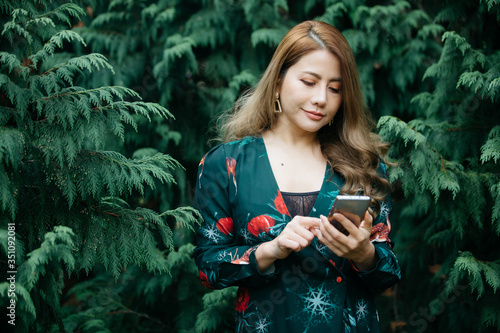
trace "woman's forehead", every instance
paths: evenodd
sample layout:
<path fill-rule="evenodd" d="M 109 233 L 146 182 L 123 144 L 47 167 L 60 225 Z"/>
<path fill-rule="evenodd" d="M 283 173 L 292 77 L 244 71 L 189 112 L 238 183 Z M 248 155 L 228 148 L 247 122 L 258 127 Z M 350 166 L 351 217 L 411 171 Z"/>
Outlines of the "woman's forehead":
<path fill-rule="evenodd" d="M 339 81 L 342 79 L 340 62 L 338 58 L 328 50 L 315 50 L 304 55 L 293 65 L 288 69 L 301 74 L 314 76 L 319 79 L 326 79 L 329 81 Z"/>

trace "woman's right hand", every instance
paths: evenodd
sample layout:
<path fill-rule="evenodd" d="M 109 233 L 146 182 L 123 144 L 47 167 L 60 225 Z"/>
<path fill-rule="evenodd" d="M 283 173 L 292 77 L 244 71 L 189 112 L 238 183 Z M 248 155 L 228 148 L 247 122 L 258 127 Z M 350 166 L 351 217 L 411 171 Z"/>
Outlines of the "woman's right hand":
<path fill-rule="evenodd" d="M 263 243 L 258 247 L 255 253 L 259 270 L 262 272 L 266 270 L 278 259 L 284 259 L 293 251 L 298 252 L 311 244 L 315 236 L 313 229 L 320 229 L 320 219 L 316 218 L 300 216 L 295 216 L 285 227 L 278 237 L 271 241 Z"/>

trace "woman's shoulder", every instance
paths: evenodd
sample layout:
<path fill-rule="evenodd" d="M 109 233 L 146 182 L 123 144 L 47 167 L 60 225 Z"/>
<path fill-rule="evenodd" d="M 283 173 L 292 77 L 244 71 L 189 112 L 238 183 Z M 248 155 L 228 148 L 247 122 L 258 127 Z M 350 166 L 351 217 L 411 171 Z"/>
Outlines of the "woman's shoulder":
<path fill-rule="evenodd" d="M 244 138 L 227 142 L 221 143 L 215 146 L 207 152 L 203 159 L 205 159 L 208 157 L 212 158 L 223 157 L 233 157 L 233 158 L 249 149 L 252 149 L 261 145 L 263 142 L 261 137 L 249 136 Z"/>
<path fill-rule="evenodd" d="M 230 149 L 240 149 L 245 148 L 259 144 L 263 142 L 262 137 L 260 136 L 248 136 L 241 139 L 236 140 L 228 142 L 221 144 Z"/>

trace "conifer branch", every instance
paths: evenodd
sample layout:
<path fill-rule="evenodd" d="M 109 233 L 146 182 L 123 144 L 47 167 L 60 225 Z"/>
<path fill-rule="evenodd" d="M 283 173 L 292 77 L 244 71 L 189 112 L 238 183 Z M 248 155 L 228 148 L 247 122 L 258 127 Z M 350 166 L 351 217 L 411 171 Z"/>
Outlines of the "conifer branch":
<path fill-rule="evenodd" d="M 492 288 L 494 293 L 496 293 L 500 287 L 500 261 L 490 262 L 476 259 L 473 254 L 467 251 L 463 251 L 456 260 L 450 275 L 450 279 L 447 284 L 447 293 L 458 283 L 460 278 L 467 274 L 472 277 L 470 278 L 469 283 L 473 291 L 477 291 L 477 299 L 481 298 L 485 292 L 485 284 L 483 281 L 483 277 L 488 285 Z"/>
<path fill-rule="evenodd" d="M 76 91 L 73 91 L 67 92 L 44 97 L 45 98 L 41 98 L 42 101 L 57 98 L 68 96 L 79 95 L 91 94 L 95 92 L 105 92 L 112 91 L 118 94 L 119 97 L 123 96 L 122 93 L 121 93 L 117 91 L 124 90 L 122 91 L 126 93 L 124 94 L 129 94 L 134 97 L 139 97 L 136 92 L 130 89 L 125 87 L 116 86 L 114 87 L 102 87 L 90 89 L 83 90 L 79 88 L 73 89 L 71 89 Z"/>
<path fill-rule="evenodd" d="M 16 286 L 18 328 L 25 331 L 111 331 L 121 327 L 135 327 L 139 330 L 166 330 L 162 323 L 177 331 L 233 331 L 235 288 L 212 292 L 202 291 L 192 254 L 194 248 L 192 227 L 202 219 L 188 207 L 176 208 L 177 203 L 191 201 L 189 175 L 206 149 L 205 128 L 214 115 L 226 111 L 239 96 L 256 83 L 279 39 L 294 23 L 315 17 L 340 28 L 355 53 L 363 92 L 374 116 L 389 115 L 395 118 L 380 118 L 379 131 L 390 144 L 389 157 L 400 162 L 388 170 L 394 185 L 393 238 L 406 281 L 420 297 L 394 291 L 394 317 L 407 327 L 424 322 L 445 331 L 497 330 L 500 326 L 498 310 L 499 266 L 495 240 L 500 233 L 499 135 L 497 102 L 500 95 L 500 57 L 494 33 L 500 18 L 498 0 L 458 1 L 437 8 L 432 1 L 408 2 L 307 0 L 303 1 L 195 1 L 134 1 L 118 0 L 85 9 L 89 14 L 78 28 L 67 30 L 69 25 L 83 17 L 86 11 L 75 4 L 41 0 L 0 0 L 2 49 L 0 59 L 0 223 L 17 222 L 19 277 Z M 166 152 L 173 142 L 189 164 L 186 174 L 167 154 L 154 159 L 158 152 Z M 53 245 L 43 237 L 58 225 L 71 229 L 73 246 L 61 234 Z M 69 293 L 61 294 L 69 270 L 77 282 Z M 419 317 L 423 308 L 439 312 L 439 322 Z M 161 318 L 148 310 L 167 306 L 173 308 Z M 163 105 L 178 109 L 176 126 L 169 121 L 173 116 Z M 5 301 L 9 286 L 0 281 L 0 295 Z M 73 255 L 75 266 L 67 266 L 64 255 Z M 456 321 L 473 315 L 475 322 Z M 441 267 L 429 273 L 428 264 Z M 161 207 L 159 211 L 136 206 Z M 389 315 L 380 309 L 381 321 Z M 133 88 L 137 95 L 118 87 Z M 7 234 L 0 228 L 0 241 Z M 90 276 L 78 278 L 80 272 Z"/>
<path fill-rule="evenodd" d="M 76 4 L 71 3 L 67 3 L 61 5 L 55 9 L 38 16 L 35 18 L 38 19 L 44 18 L 46 17 L 55 16 L 65 22 L 71 27 L 71 22 L 70 18 L 72 17 L 78 19 L 85 15 L 85 11 L 81 7 Z M 31 21 L 36 20 L 34 19 L 28 20 L 28 24 Z"/>

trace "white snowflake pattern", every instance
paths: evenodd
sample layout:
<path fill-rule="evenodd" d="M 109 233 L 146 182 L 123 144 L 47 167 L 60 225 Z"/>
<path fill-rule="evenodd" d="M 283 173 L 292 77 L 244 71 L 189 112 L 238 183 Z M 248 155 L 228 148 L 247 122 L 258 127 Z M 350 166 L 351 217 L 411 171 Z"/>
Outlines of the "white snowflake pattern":
<path fill-rule="evenodd" d="M 330 321 L 341 307 L 337 303 L 336 297 L 332 300 L 332 290 L 326 287 L 325 283 L 324 283 L 317 287 L 308 286 L 306 292 L 302 294 L 297 294 L 301 303 L 303 309 L 291 317 L 299 316 L 299 319 L 304 322 L 305 327 L 303 332 L 307 332 L 310 327 L 322 322 L 326 323 Z"/>
<path fill-rule="evenodd" d="M 249 244 L 252 236 L 251 235 L 248 231 L 248 229 L 247 231 L 246 229 L 241 232 L 241 236 L 243 237 L 245 243 L 248 244 Z"/>
<path fill-rule="evenodd" d="M 225 250 L 221 251 L 217 254 L 217 259 L 218 261 L 222 261 L 226 258 L 225 257 L 229 255 L 230 257 L 231 253 L 229 251 Z"/>
<path fill-rule="evenodd" d="M 259 319 L 255 325 L 255 327 L 254 332 L 261 333 L 267 333 L 268 331 L 268 327 L 270 326 L 270 322 L 267 317 L 263 318 L 259 318 Z"/>
<path fill-rule="evenodd" d="M 381 217 L 381 221 L 384 223 L 389 214 L 390 210 L 388 205 L 387 202 L 383 201 L 382 200 L 380 207 L 379 216 Z"/>
<path fill-rule="evenodd" d="M 221 238 L 220 233 L 215 224 L 212 225 L 208 224 L 203 230 L 203 232 L 204 236 L 208 238 L 212 243 L 218 244 Z"/>
<path fill-rule="evenodd" d="M 362 299 L 358 301 L 355 306 L 356 307 L 355 311 L 356 311 L 357 322 L 361 321 L 367 317 L 368 313 L 368 303 L 363 299 Z"/>
<path fill-rule="evenodd" d="M 304 303 L 305 308 L 309 310 L 313 314 L 317 315 L 321 315 L 322 317 L 327 318 L 331 316 L 331 312 L 327 311 L 334 307 L 329 298 L 329 293 L 326 292 L 322 285 L 319 289 L 310 288 L 308 295 L 302 295 L 301 297 Z"/>
<path fill-rule="evenodd" d="M 317 242 L 316 248 L 320 253 L 324 255 L 328 254 L 329 251 L 327 250 L 329 249 L 328 246 L 319 242 Z"/>

